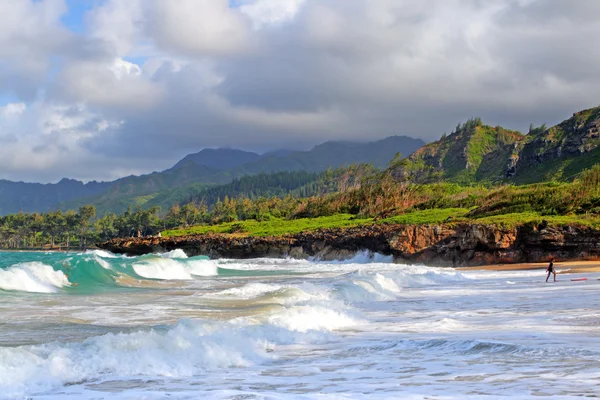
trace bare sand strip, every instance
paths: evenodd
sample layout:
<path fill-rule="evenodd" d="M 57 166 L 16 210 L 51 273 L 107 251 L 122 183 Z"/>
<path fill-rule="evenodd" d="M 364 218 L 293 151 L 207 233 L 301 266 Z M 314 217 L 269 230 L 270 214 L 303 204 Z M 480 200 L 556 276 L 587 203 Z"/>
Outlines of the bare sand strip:
<path fill-rule="evenodd" d="M 568 274 L 591 273 L 600 272 L 600 261 L 571 261 L 567 262 L 555 262 L 554 265 L 558 274 Z M 502 271 L 529 270 L 535 270 L 539 269 L 544 270 L 548 267 L 548 263 L 519 263 L 517 264 L 504 264 L 488 265 L 476 267 L 465 267 L 457 268 L 457 270 L 479 270 Z"/>

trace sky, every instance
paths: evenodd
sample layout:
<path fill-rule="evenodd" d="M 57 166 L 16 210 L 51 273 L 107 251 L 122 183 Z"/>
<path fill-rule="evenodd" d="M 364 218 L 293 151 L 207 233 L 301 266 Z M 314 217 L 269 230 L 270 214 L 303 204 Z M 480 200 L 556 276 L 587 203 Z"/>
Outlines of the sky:
<path fill-rule="evenodd" d="M 600 36 L 600 0 L 118 0 L 1 0 L 0 5 L 0 179 L 53 183 L 65 177 L 83 180 L 107 180 L 169 168 L 187 154 L 206 148 L 230 147 L 259 152 L 283 148 L 306 149 L 328 140 L 372 141 L 393 135 L 405 135 L 432 141 L 470 117 L 479 116 L 487 123 L 526 132 L 531 123 L 552 125 L 570 117 L 573 112 L 600 105 L 600 48 L 595 42 Z"/>

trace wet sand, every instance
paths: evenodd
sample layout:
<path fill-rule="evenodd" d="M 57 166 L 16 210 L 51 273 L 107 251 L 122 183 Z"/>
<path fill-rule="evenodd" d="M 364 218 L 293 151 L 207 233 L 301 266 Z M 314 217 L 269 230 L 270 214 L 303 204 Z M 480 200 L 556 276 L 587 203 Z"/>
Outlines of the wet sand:
<path fill-rule="evenodd" d="M 557 274 L 570 274 L 589 273 L 600 272 L 600 261 L 571 261 L 567 262 L 555 262 L 554 264 Z M 526 270 L 534 270 L 538 269 L 545 270 L 549 263 L 519 263 L 517 264 L 504 264 L 488 265 L 476 267 L 465 267 L 457 268 L 457 270 L 480 270 L 503 271 Z"/>

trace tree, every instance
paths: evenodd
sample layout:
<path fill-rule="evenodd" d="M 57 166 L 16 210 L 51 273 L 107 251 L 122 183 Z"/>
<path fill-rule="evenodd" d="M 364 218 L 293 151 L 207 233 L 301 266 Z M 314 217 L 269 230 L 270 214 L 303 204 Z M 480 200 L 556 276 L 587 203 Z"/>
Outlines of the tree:
<path fill-rule="evenodd" d="M 178 214 L 178 219 L 180 223 L 187 227 L 195 224 L 199 222 L 200 211 L 194 203 L 188 203 L 181 207 Z"/>
<path fill-rule="evenodd" d="M 65 232 L 66 230 L 66 247 L 68 248 L 70 244 L 70 237 L 77 234 L 78 230 L 80 217 L 75 211 L 71 210 L 65 212 L 66 227 Z M 81 244 L 81 239 L 80 242 Z"/>
<path fill-rule="evenodd" d="M 117 217 L 114 213 L 110 213 L 97 220 L 94 225 L 94 229 L 96 233 L 101 240 L 108 240 L 116 236 L 118 232 L 117 227 L 116 229 L 115 224 Z"/>
<path fill-rule="evenodd" d="M 91 221 L 96 215 L 96 210 L 95 206 L 91 205 L 87 205 L 79 208 L 77 215 L 78 219 L 78 225 L 79 241 L 81 248 L 85 249 L 86 245 L 86 240 L 90 233 L 90 229 Z"/>
<path fill-rule="evenodd" d="M 42 229 L 45 234 L 50 237 L 50 244 L 51 248 L 55 248 L 55 239 L 62 237 L 66 229 L 66 221 L 62 211 L 58 211 L 54 212 L 50 212 L 43 215 Z"/>

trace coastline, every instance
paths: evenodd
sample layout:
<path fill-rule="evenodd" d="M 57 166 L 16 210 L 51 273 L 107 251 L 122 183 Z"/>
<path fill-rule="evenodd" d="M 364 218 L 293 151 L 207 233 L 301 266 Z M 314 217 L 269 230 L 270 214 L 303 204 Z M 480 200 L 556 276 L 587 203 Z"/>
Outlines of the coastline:
<path fill-rule="evenodd" d="M 11 248 L 0 248 L 0 252 L 37 252 L 41 253 L 52 252 L 84 252 L 88 250 L 98 250 L 100 247 L 93 246 L 89 246 L 84 249 L 80 248 L 64 248 L 66 247 L 58 248 L 21 248 L 17 249 Z"/>
<path fill-rule="evenodd" d="M 600 272 L 600 261 L 564 261 L 554 263 L 558 275 L 563 274 L 595 273 Z M 538 270 L 546 270 L 548 263 L 516 263 L 514 264 L 496 264 L 468 267 L 458 267 L 457 270 L 472 270 L 501 271 L 515 271 Z"/>
<path fill-rule="evenodd" d="M 512 264 L 544 263 L 554 257 L 559 264 L 565 262 L 600 261 L 600 230 L 578 225 L 551 226 L 546 224 L 538 226 L 525 225 L 510 227 L 493 225 L 460 223 L 456 224 L 412 225 L 366 225 L 354 227 L 321 229 L 277 236 L 252 236 L 241 234 L 211 233 L 168 237 L 120 238 L 97 244 L 99 248 L 116 253 L 131 255 L 140 255 L 181 249 L 189 256 L 203 255 L 212 258 L 248 259 L 261 257 L 336 260 L 350 259 L 361 251 L 393 256 L 395 262 L 447 267 L 475 267 Z"/>

